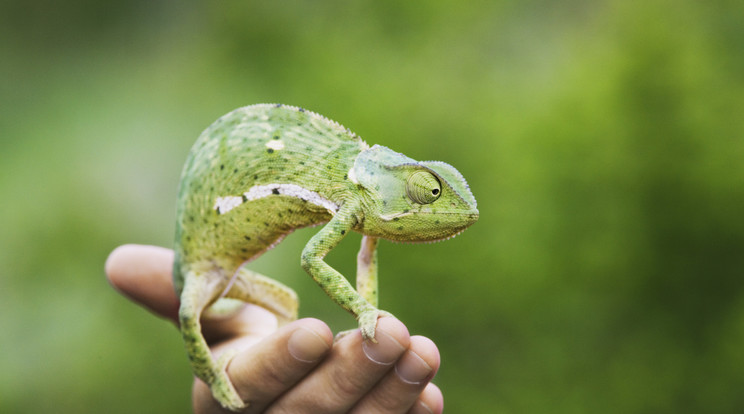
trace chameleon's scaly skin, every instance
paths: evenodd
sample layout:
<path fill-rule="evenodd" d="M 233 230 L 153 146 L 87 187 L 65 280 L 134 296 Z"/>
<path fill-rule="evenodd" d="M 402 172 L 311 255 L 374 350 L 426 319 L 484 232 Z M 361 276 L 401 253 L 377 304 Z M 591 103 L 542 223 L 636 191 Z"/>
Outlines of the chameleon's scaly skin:
<path fill-rule="evenodd" d="M 274 312 L 281 322 L 291 321 L 297 316 L 297 299 L 293 291 L 277 282 L 240 266 L 271 248 L 294 229 L 326 223 L 304 248 L 301 257 L 301 265 L 333 300 L 356 317 L 363 337 L 373 340 L 377 318 L 388 313 L 377 309 L 377 238 L 412 242 L 442 240 L 456 235 L 478 219 L 476 202 L 462 176 L 453 167 L 441 162 L 419 162 L 381 146 L 371 147 L 344 127 L 317 114 L 292 106 L 263 104 L 240 108 L 223 116 L 204 131 L 193 146 L 183 170 L 178 198 L 174 272 L 174 282 L 181 299 L 180 317 L 181 329 L 194 373 L 211 387 L 214 396 L 225 407 L 235 410 L 245 407 L 226 374 L 225 367 L 230 357 L 229 353 L 215 363 L 203 338 L 199 321 L 203 311 L 223 296 L 258 304 Z M 364 235 L 358 259 L 357 290 L 339 273 L 324 262 L 323 258 L 353 229 Z"/>

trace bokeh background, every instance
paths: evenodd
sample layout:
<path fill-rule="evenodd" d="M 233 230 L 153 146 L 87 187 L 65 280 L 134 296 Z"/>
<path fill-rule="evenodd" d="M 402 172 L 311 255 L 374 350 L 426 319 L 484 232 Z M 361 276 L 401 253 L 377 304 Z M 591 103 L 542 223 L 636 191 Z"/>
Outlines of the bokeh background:
<path fill-rule="evenodd" d="M 435 381 L 443 390 L 448 413 L 741 413 L 744 406 L 744 3 L 737 1 L 654 0 L 484 1 L 184 1 L 4 0 L 0 10 L 0 413 L 181 413 L 190 411 L 190 372 L 177 330 L 118 295 L 106 282 L 102 267 L 109 251 L 126 242 L 172 245 L 175 194 L 181 166 L 193 141 L 210 122 L 236 107 L 259 102 L 279 102 L 302 106 L 339 121 L 365 138 L 416 158 L 446 160 L 465 174 L 479 202 L 481 220 L 457 239 L 432 245 L 381 244 L 381 306 L 400 317 L 413 333 L 429 336 L 438 344 L 444 363 Z M 323 318 L 336 330 L 353 327 L 353 320 L 329 301 L 299 266 L 299 252 L 314 230 L 298 231 L 254 267 L 293 286 L 302 296 L 301 315 Z M 345 274 L 352 274 L 359 237 L 354 234 L 329 256 L 331 263 Z"/>

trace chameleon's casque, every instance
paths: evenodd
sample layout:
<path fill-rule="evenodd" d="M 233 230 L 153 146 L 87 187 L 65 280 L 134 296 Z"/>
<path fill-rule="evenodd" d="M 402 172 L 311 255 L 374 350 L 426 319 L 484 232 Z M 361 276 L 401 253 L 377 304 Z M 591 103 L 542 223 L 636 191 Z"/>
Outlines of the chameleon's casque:
<path fill-rule="evenodd" d="M 272 248 L 294 229 L 326 223 L 305 246 L 300 259 L 302 266 L 335 302 L 355 316 L 365 339 L 374 339 L 377 318 L 388 313 L 377 309 L 377 282 L 376 247 L 378 237 L 395 241 L 418 242 L 442 240 L 458 234 L 478 219 L 476 201 L 461 174 L 443 161 L 419 162 L 381 146 L 370 147 L 356 135 L 339 124 L 317 114 L 295 107 L 277 104 L 260 104 L 237 109 L 221 117 L 204 131 L 193 146 L 183 170 L 177 204 L 174 281 L 181 300 L 179 316 L 183 336 L 194 373 L 209 385 L 215 398 L 226 408 L 237 410 L 246 406 L 233 387 L 225 371 L 230 353 L 214 362 L 201 332 L 200 318 L 204 310 L 223 297 L 254 303 L 273 311 L 282 323 L 296 319 L 298 306 L 295 292 L 277 282 L 241 266 Z M 340 273 L 324 262 L 324 258 L 351 230 L 364 234 L 358 262 L 356 291 Z"/>

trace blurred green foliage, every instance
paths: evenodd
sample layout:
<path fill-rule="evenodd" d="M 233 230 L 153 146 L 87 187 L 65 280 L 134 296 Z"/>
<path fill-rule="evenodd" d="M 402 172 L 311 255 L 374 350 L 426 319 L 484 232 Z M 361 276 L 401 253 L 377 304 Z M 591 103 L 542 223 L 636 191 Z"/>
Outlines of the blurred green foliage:
<path fill-rule="evenodd" d="M 430 336 L 439 346 L 444 361 L 435 382 L 442 388 L 449 413 L 556 413 L 736 413 L 744 407 L 744 53 L 744 2 L 665 0 L 406 2 L 134 1 L 111 3 L 90 0 L 21 2 L 5 0 L 0 3 L 0 413 L 188 412 L 191 374 L 176 330 L 128 302 L 106 284 L 102 267 L 109 250 L 125 242 L 171 245 L 176 184 L 186 152 L 202 129 L 228 110 L 256 102 L 279 102 L 303 106 L 341 122 L 372 143 L 386 145 L 417 159 L 440 159 L 455 165 L 468 179 L 479 202 L 481 221 L 455 240 L 433 245 L 381 245 L 381 305 L 406 322 L 412 333 Z M 299 268 L 299 251 L 313 230 L 304 230 L 256 263 L 261 272 L 278 276 L 301 292 L 301 314 L 322 317 L 338 329 L 354 326 L 352 320 L 326 298 Z M 358 237 L 344 242 L 329 260 L 345 274 L 352 274 Z"/>

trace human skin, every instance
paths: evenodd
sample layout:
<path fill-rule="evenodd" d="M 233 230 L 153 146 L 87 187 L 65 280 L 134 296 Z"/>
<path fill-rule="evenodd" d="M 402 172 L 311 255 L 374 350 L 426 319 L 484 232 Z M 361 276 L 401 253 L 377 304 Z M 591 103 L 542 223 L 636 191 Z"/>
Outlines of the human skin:
<path fill-rule="evenodd" d="M 203 331 L 215 356 L 225 349 L 240 349 L 228 366 L 228 374 L 240 395 L 249 405 L 243 413 L 366 413 L 442 413 L 443 399 L 440 391 L 431 381 L 440 365 L 439 353 L 434 343 L 423 336 L 410 336 L 404 324 L 392 317 L 381 318 L 378 323 L 377 344 L 363 340 L 358 330 L 335 341 L 329 327 L 322 321 L 311 318 L 300 319 L 278 329 L 276 317 L 270 312 L 255 305 L 248 304 L 233 315 L 203 321 Z M 113 287 L 134 302 L 177 325 L 179 302 L 172 284 L 173 251 L 157 246 L 125 245 L 113 250 L 106 262 L 106 274 Z M 196 378 L 193 387 L 193 404 L 195 413 L 229 413 L 214 400 L 208 387 Z"/>

